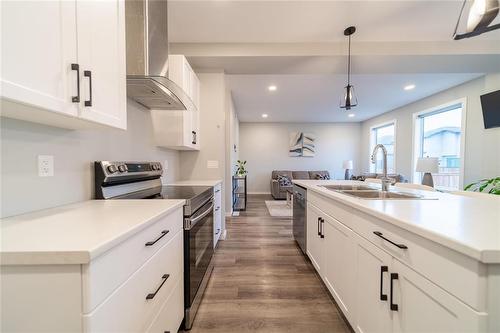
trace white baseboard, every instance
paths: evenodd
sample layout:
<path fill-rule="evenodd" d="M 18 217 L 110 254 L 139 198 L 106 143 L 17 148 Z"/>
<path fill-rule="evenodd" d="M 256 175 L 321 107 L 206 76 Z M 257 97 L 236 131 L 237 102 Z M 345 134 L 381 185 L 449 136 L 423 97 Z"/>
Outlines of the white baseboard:
<path fill-rule="evenodd" d="M 249 195 L 256 195 L 254 194 L 263 195 L 269 195 L 272 193 L 270 192 L 248 192 Z"/>
<path fill-rule="evenodd" d="M 227 229 L 224 229 L 222 233 L 221 234 L 221 235 L 219 239 L 221 240 L 225 240 L 227 236 Z"/>

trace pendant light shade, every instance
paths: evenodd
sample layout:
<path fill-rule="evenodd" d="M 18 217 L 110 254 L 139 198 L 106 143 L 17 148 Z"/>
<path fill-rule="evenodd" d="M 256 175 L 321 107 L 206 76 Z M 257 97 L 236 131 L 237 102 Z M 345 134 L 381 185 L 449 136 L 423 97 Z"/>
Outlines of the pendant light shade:
<path fill-rule="evenodd" d="M 354 87 L 350 82 L 351 60 L 350 52 L 351 44 L 351 36 L 357 29 L 353 26 L 344 29 L 344 35 L 348 37 L 349 44 L 348 45 L 348 55 L 347 78 L 347 84 L 344 89 L 344 93 L 341 97 L 340 103 L 340 107 L 346 110 L 350 110 L 353 107 L 357 106 L 357 99 L 355 95 Z"/>
<path fill-rule="evenodd" d="M 467 0 L 464 0 L 461 9 L 455 28 L 454 35 L 454 39 L 456 40 L 478 36 L 479 35 L 493 30 L 500 29 L 500 23 L 489 25 L 494 21 L 500 10 L 500 0 L 473 0 L 472 4 L 469 9 L 469 12 L 467 16 L 466 27 L 466 32 L 461 34 L 457 33 Z"/>

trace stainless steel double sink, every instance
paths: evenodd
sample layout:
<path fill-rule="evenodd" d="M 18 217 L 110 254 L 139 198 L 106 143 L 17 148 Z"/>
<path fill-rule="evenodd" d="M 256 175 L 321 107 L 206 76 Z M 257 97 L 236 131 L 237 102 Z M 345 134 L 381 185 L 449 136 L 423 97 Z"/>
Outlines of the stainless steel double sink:
<path fill-rule="evenodd" d="M 366 185 L 323 185 L 322 187 L 332 191 L 355 197 L 364 199 L 377 200 L 399 200 L 404 199 L 411 200 L 434 199 L 436 198 L 427 198 L 423 196 L 409 193 L 405 193 L 396 191 L 383 191 L 375 187 Z"/>

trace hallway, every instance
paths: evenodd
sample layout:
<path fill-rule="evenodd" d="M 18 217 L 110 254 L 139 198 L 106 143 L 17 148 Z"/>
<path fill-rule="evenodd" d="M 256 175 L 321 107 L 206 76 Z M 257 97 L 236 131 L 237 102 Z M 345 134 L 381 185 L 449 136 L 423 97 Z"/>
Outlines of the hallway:
<path fill-rule="evenodd" d="M 238 217 L 227 218 L 228 239 L 219 243 L 215 258 L 215 268 L 191 331 L 192 333 L 211 332 L 305 332 L 323 333 L 350 332 L 349 328 L 340 315 L 309 261 L 304 257 L 292 238 L 291 219 L 271 217 L 266 208 L 264 200 L 270 200 L 270 196 L 262 195 L 250 195 L 247 210 Z"/>

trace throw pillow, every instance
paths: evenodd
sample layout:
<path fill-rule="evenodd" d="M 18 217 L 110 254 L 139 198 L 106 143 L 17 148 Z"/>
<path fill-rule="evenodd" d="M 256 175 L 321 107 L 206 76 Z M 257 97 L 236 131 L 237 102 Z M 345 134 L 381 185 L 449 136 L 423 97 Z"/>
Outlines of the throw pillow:
<path fill-rule="evenodd" d="M 290 178 L 284 175 L 278 175 L 278 182 L 280 186 L 292 186 L 292 182 L 291 182 Z"/>
<path fill-rule="evenodd" d="M 315 174 L 315 179 L 318 180 L 330 180 L 330 178 L 329 174 L 317 174 L 319 173 Z"/>

